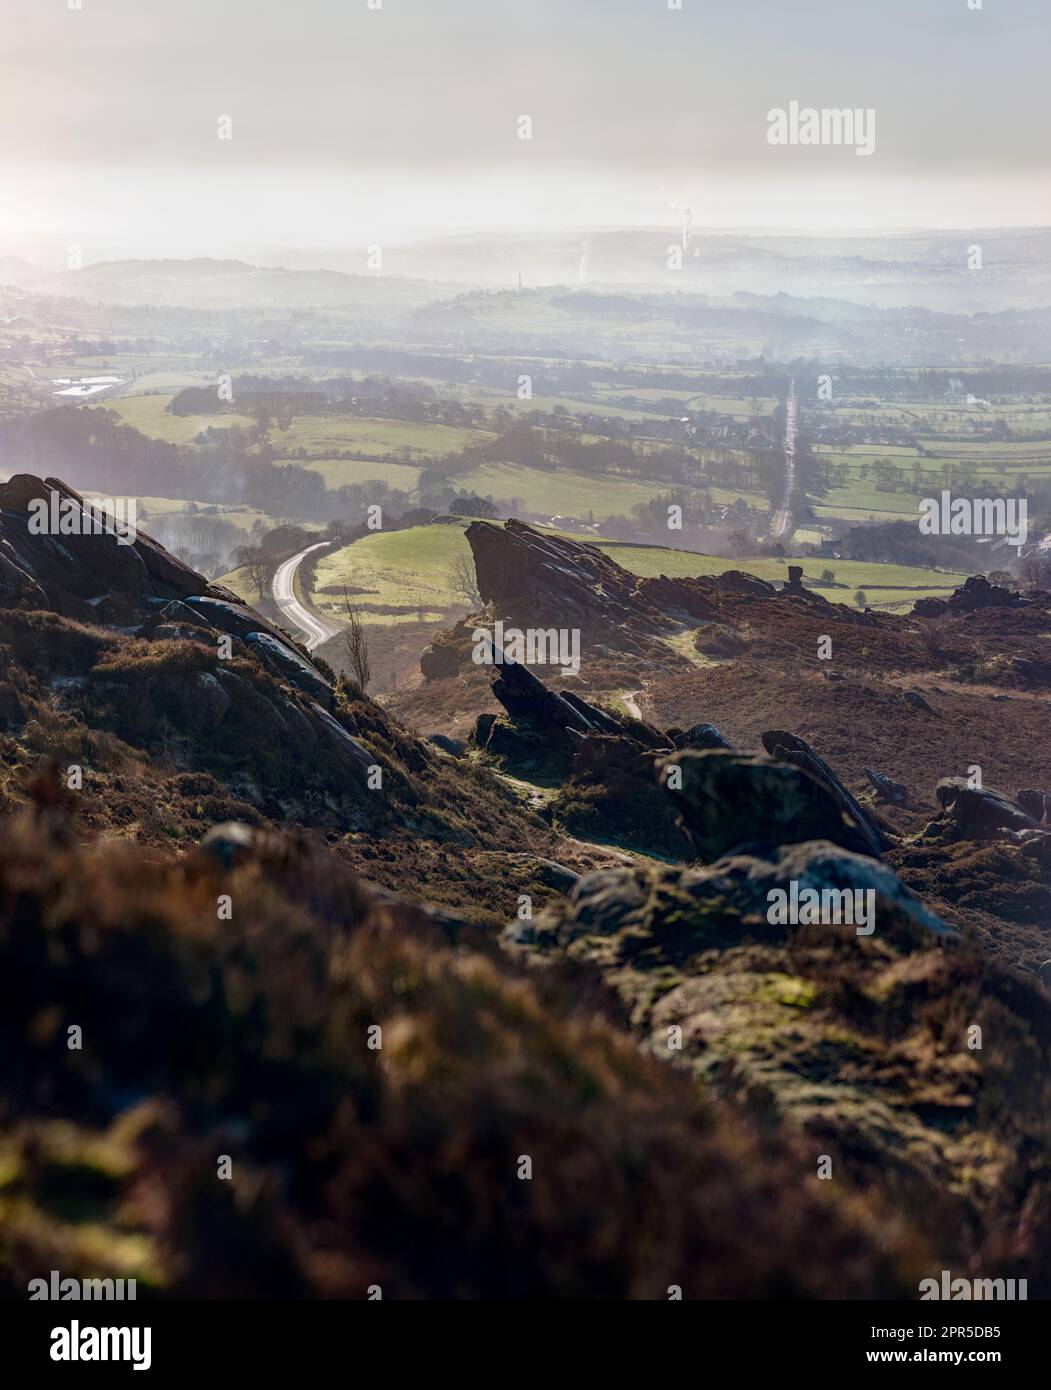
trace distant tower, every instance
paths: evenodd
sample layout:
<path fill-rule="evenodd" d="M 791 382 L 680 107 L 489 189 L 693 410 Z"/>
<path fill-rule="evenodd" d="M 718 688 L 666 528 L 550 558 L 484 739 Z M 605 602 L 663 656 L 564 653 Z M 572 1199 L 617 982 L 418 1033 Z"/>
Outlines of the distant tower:
<path fill-rule="evenodd" d="M 517 274 L 517 289 L 520 294 L 522 287 L 522 272 L 519 270 Z"/>

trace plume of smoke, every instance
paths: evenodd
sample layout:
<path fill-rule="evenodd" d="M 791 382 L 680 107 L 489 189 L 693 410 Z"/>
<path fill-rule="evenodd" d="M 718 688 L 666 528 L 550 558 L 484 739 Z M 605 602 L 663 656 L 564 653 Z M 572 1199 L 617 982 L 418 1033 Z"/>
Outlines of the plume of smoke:
<path fill-rule="evenodd" d="M 584 284 L 586 277 L 590 255 L 591 247 L 590 241 L 584 240 L 581 246 L 581 252 L 578 267 L 578 283 Z"/>
<path fill-rule="evenodd" d="M 683 216 L 682 223 L 682 245 L 684 252 L 688 251 L 692 232 L 692 211 L 688 205 L 676 202 L 672 202 L 669 206 L 673 210 L 682 212 Z"/>

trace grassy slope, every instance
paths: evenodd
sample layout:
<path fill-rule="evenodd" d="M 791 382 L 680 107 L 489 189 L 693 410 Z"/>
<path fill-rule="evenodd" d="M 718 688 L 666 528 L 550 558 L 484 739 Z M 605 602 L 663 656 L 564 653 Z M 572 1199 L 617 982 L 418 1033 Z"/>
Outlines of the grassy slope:
<path fill-rule="evenodd" d="M 327 586 L 344 585 L 369 591 L 360 595 L 360 604 L 367 618 L 370 604 L 394 606 L 406 610 L 402 622 L 417 616 L 422 602 L 425 611 L 440 618 L 440 611 L 457 603 L 457 596 L 448 583 L 448 569 L 456 555 L 470 553 L 463 532 L 467 521 L 462 526 L 456 524 L 436 525 L 368 536 L 322 559 L 317 566 L 316 605 L 335 611 L 338 601 L 335 596 L 319 592 Z M 373 615 L 384 623 L 399 621 L 399 615 Z"/>

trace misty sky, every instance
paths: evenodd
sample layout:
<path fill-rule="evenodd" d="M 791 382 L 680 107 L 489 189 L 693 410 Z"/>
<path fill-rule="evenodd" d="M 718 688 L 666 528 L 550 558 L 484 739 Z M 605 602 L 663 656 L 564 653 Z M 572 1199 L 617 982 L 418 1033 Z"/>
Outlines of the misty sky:
<path fill-rule="evenodd" d="M 679 13 L 662 0 L 385 0 L 379 12 L 360 0 L 87 0 L 74 12 L 64 0 L 4 0 L 0 252 L 83 241 L 87 261 L 114 254 L 260 254 L 269 247 L 348 248 L 371 240 L 402 241 L 458 228 L 675 223 L 674 203 L 690 205 L 696 226 L 801 227 L 828 230 L 869 227 L 1051 224 L 1051 177 L 1048 172 L 1050 0 L 985 0 L 977 13 L 960 0 L 685 0 Z M 766 112 L 796 99 L 803 105 L 876 108 L 876 153 L 865 160 L 848 148 L 773 148 L 766 141 Z M 525 113 L 534 121 L 533 141 L 516 139 L 516 120 Z M 217 140 L 218 116 L 232 117 L 233 140 Z"/>

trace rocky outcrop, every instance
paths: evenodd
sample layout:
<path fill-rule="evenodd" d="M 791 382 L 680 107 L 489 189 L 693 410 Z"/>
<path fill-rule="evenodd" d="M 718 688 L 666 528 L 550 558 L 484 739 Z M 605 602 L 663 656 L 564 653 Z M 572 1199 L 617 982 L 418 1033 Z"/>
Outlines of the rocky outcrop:
<path fill-rule="evenodd" d="M 754 941 L 781 941 L 793 934 L 793 925 L 770 920 L 771 890 L 817 890 L 873 892 L 877 921 L 912 924 L 919 932 L 918 941 L 928 934 L 948 941 L 957 939 L 957 933 L 923 905 L 890 868 L 825 840 L 775 846 L 769 856 L 741 853 L 724 855 L 705 867 L 655 869 L 650 867 L 601 870 L 580 877 L 569 893 L 569 902 L 549 913 L 544 925 L 564 949 L 586 936 L 609 941 L 621 937 L 626 945 L 632 934 L 653 934 L 656 940 L 663 927 L 662 917 L 681 912 L 681 932 L 677 940 L 667 936 L 660 945 L 667 961 L 682 964 L 717 941 L 721 949 Z M 517 928 L 511 926 L 507 935 L 515 941 Z"/>
<path fill-rule="evenodd" d="M 421 656 L 421 670 L 427 680 L 444 680 L 466 669 L 474 648 L 473 631 L 500 618 L 508 627 L 580 630 L 584 660 L 605 661 L 628 657 L 653 660 L 663 668 L 686 666 L 683 657 L 658 639 L 672 634 L 686 623 L 711 621 L 718 613 L 721 595 L 737 594 L 766 599 L 776 595 L 774 586 L 743 572 L 729 571 L 719 576 L 687 579 L 641 578 L 622 568 L 610 555 L 595 546 L 546 533 L 512 519 L 501 525 L 474 521 L 466 530 L 486 617 L 473 616 L 438 636 Z M 727 652 L 737 649 L 738 638 L 726 631 Z"/>
<path fill-rule="evenodd" d="M 469 661 L 473 642 L 465 625 L 455 632 L 442 634 L 420 654 L 420 670 L 427 681 L 451 678 Z"/>
<path fill-rule="evenodd" d="M 609 735 L 627 740 L 637 747 L 653 749 L 670 747 L 670 740 L 658 730 L 642 721 L 620 715 L 594 705 L 572 691 L 553 692 L 525 665 L 510 660 L 491 668 L 490 682 L 493 693 L 507 712 L 509 719 L 496 721 L 489 716 L 481 716 L 476 727 L 475 743 L 494 752 L 493 737 L 507 739 L 521 725 L 530 736 L 542 735 L 572 751 L 570 735 L 586 736 Z"/>
<path fill-rule="evenodd" d="M 595 546 L 544 533 L 511 518 L 502 527 L 476 521 L 467 527 L 466 536 L 472 551 L 481 599 L 500 617 L 522 621 L 522 626 L 562 626 L 621 631 L 622 637 L 668 630 L 670 623 L 659 610 L 646 600 L 636 579 Z"/>
<path fill-rule="evenodd" d="M 803 739 L 785 730 L 770 730 L 761 737 L 768 756 L 738 753 L 715 726 L 704 723 L 664 732 L 644 722 L 595 705 L 568 691 L 552 692 L 524 665 L 511 663 L 492 668 L 492 689 L 507 716 L 482 715 L 477 721 L 473 742 L 513 774 L 560 785 L 552 814 L 572 808 L 566 827 L 583 838 L 606 838 L 652 852 L 707 861 L 749 846 L 761 849 L 822 838 L 878 860 L 894 840 L 877 816 L 865 809 L 823 758 Z M 667 801 L 654 795 L 655 783 L 667 793 Z"/>
<path fill-rule="evenodd" d="M 3 535 L 0 539 L 0 603 L 7 607 L 22 606 L 36 608 L 49 608 L 50 604 L 44 589 L 25 567 L 26 562 L 20 555 L 7 536 Z M 4 524 L 0 515 L 0 527 Z"/>
<path fill-rule="evenodd" d="M 904 691 L 904 700 L 914 708 L 936 717 L 942 717 L 940 712 L 930 704 L 922 692 L 915 690 Z"/>
<path fill-rule="evenodd" d="M 805 587 L 803 583 L 803 567 L 796 565 L 788 565 L 788 578 L 783 584 L 779 593 L 781 597 L 793 597 L 801 599 L 815 606 L 825 608 L 831 607 L 830 601 L 820 594 Z"/>
<path fill-rule="evenodd" d="M 863 770 L 871 785 L 879 798 L 890 804 L 903 807 L 908 801 L 908 791 L 906 787 L 893 779 L 866 766 Z"/>
<path fill-rule="evenodd" d="M 660 781 L 680 812 L 680 823 L 698 858 L 709 862 L 731 852 L 763 851 L 782 844 L 827 839 L 846 849 L 863 854 L 879 854 L 857 821 L 845 815 L 833 794 L 808 771 L 771 757 L 733 753 L 723 750 L 689 751 L 674 754 L 660 763 Z"/>
<path fill-rule="evenodd" d="M 427 735 L 427 741 L 455 758 L 464 758 L 466 751 L 464 745 L 460 740 L 452 738 L 439 732 L 434 732 Z"/>
<path fill-rule="evenodd" d="M 891 842 L 883 829 L 846 788 L 826 761 L 802 738 L 785 731 L 768 731 L 762 735 L 762 742 L 768 753 L 803 769 L 827 789 L 848 821 L 855 825 L 867 847 L 867 851 L 877 857 Z"/>
<path fill-rule="evenodd" d="M 124 543 L 112 530 L 100 529 L 84 498 L 60 480 L 18 473 L 0 487 L 0 530 L 9 584 L 17 580 L 12 565 L 47 595 L 49 608 L 81 619 L 92 615 L 92 609 L 127 611 L 128 606 L 141 610 L 148 596 L 181 598 L 206 591 L 207 581 L 140 531 L 131 544 Z M 53 492 L 68 518 L 73 534 L 39 534 L 30 528 L 31 504 L 39 499 L 49 504 Z M 36 595 L 32 587 L 15 598 L 26 606 Z"/>
<path fill-rule="evenodd" d="M 938 802 L 950 819 L 955 832 L 963 839 L 986 840 L 1007 838 L 1017 840 L 1030 834 L 1049 836 L 1051 832 L 1035 815 L 1005 794 L 988 787 L 974 788 L 966 778 L 954 776 L 941 779 L 935 789 Z M 1044 805 L 1037 805 L 1033 793 L 1021 793 L 1027 796 L 1028 804 L 1032 811 L 1045 810 Z"/>
<path fill-rule="evenodd" d="M 317 670 L 312 663 L 288 645 L 268 633 L 253 630 L 246 635 L 245 642 L 249 649 L 257 652 L 269 667 L 292 685 L 317 699 L 328 701 L 332 696 L 331 685 Z"/>
<path fill-rule="evenodd" d="M 684 731 L 669 729 L 668 734 L 676 749 L 724 749 L 735 752 L 733 744 L 725 737 L 717 727 L 709 723 L 698 723 Z"/>
<path fill-rule="evenodd" d="M 616 551 L 554 535 L 511 519 L 504 524 L 473 522 L 467 530 L 484 608 L 437 636 L 421 657 L 421 670 L 427 681 L 444 680 L 470 671 L 476 629 L 492 628 L 497 620 L 517 629 L 570 629 L 580 631 L 582 672 L 602 671 L 601 684 L 608 690 L 647 666 L 660 673 L 689 673 L 693 663 L 668 639 L 692 626 L 696 651 L 718 659 L 732 658 L 748 648 L 756 632 L 768 626 L 811 651 L 817 635 L 811 631 L 815 622 L 878 632 L 900 626 L 901 619 L 831 603 L 803 583 L 801 566 L 790 566 L 788 581 L 781 587 L 742 571 L 729 570 L 717 575 L 687 578 L 638 577 L 615 562 Z M 844 652 L 869 646 L 853 638 L 838 645 Z"/>
<path fill-rule="evenodd" d="M 591 704 L 572 691 L 551 692 L 527 667 L 515 662 L 492 668 L 492 691 L 506 711 L 506 716 L 482 715 L 477 722 L 473 742 L 510 774 L 558 785 L 558 793 L 546 810 L 556 823 L 571 834 L 586 840 L 598 839 L 678 858 L 690 851 L 676 825 L 672 806 L 659 789 L 655 773 L 655 757 L 673 747 L 669 736 L 643 721 Z"/>
<path fill-rule="evenodd" d="M 1020 592 L 992 583 L 982 575 L 968 577 L 964 584 L 946 599 L 930 597 L 918 600 L 912 610 L 915 615 L 930 618 L 971 613 L 987 608 L 1020 608 L 1032 606 L 1051 606 L 1051 594 L 1038 590 L 1024 596 Z"/>
<path fill-rule="evenodd" d="M 113 530 L 98 529 L 84 499 L 58 479 L 19 474 L 0 486 L 0 607 L 46 609 L 70 618 L 102 625 L 120 625 L 154 641 L 177 639 L 208 640 L 218 631 L 236 639 L 238 654 L 252 654 L 282 679 L 327 705 L 332 700 L 332 687 L 311 661 L 294 647 L 289 637 L 226 590 L 214 586 L 140 530 L 131 543 L 124 543 Z M 30 504 L 38 499 L 48 500 L 54 492 L 76 525 L 71 534 L 39 534 L 30 527 Z M 210 683 L 197 683 L 204 723 L 217 724 L 225 712 L 223 689 L 214 675 Z"/>
<path fill-rule="evenodd" d="M 942 917 L 925 906 L 888 866 L 824 840 L 725 855 L 703 868 L 644 865 L 585 874 L 566 899 L 551 903 L 534 923 L 513 922 L 505 931 L 508 950 L 528 959 L 590 965 L 614 989 L 646 1051 L 750 1109 L 773 1131 L 782 1122 L 799 1132 L 813 1155 L 829 1155 L 837 1178 L 874 1186 L 889 1183 L 910 1212 L 914 1230 L 937 1232 L 942 1250 L 956 1238 L 965 1252 L 1003 1228 L 1001 1173 L 1019 1164 L 1031 1202 L 1044 1200 L 1043 1113 L 1036 1095 L 1051 1095 L 1045 1070 L 1050 1047 L 1043 988 L 983 962 Z M 975 1025 L 1003 1040 L 1017 1072 L 968 1049 Z M 833 908 L 849 895 L 873 909 L 864 925 Z M 829 906 L 812 915 L 785 915 L 782 904 L 808 896 Z M 685 755 L 698 763 L 731 766 L 733 754 L 714 752 Z M 1018 1116 L 1024 1139 L 1007 1116 Z M 781 771 L 802 778 L 790 764 Z"/>

